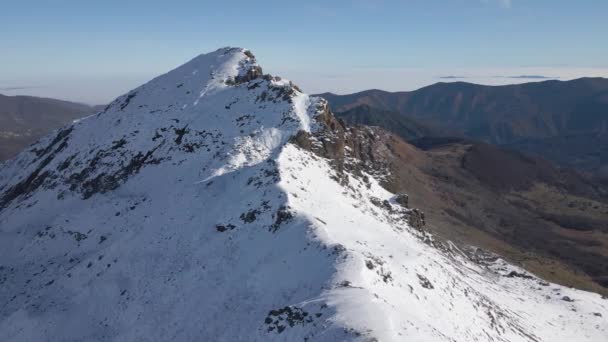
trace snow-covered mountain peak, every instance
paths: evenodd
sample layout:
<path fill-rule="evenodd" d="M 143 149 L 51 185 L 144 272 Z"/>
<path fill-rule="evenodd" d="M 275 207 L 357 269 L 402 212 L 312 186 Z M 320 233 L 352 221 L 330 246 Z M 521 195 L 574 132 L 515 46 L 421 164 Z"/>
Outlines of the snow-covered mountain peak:
<path fill-rule="evenodd" d="M 390 175 L 381 155 L 391 155 L 377 129 L 346 127 L 332 116 L 324 100 L 306 95 L 289 81 L 263 74 L 252 53 L 240 48 L 225 48 L 198 57 L 116 99 L 103 111 L 55 132 L 0 167 L 0 341 L 108 341 L 192 341 L 335 341 L 339 340 L 382 341 L 601 341 L 607 336 L 606 301 L 598 295 L 545 282 L 497 258 L 465 254 L 451 244 L 438 243 L 423 230 L 425 215 L 407 205 L 407 197 L 390 193 L 380 185 Z"/>
<path fill-rule="evenodd" d="M 299 131 L 310 132 L 318 128 L 315 117 L 328 111 L 325 100 L 310 97 L 289 81 L 263 74 L 252 53 L 243 48 L 223 48 L 211 53 L 200 55 L 178 67 L 117 98 L 100 113 L 83 119 L 45 139 L 5 167 L 1 176 L 6 178 L 19 177 L 24 168 L 36 171 L 33 160 L 44 159 L 60 143 L 61 149 L 55 150 L 45 167 L 53 175 L 52 187 L 64 188 L 60 194 L 81 192 L 86 198 L 99 191 L 104 192 L 115 188 L 146 163 L 157 163 L 163 160 L 182 159 L 204 164 L 198 180 L 203 181 L 245 165 L 251 165 L 266 159 L 292 136 Z M 15 192 L 0 200 L 1 208 L 17 197 Z M 139 166 L 134 169 L 123 170 L 134 162 Z M 201 152 L 213 153 L 212 159 Z M 62 181 L 57 180 L 75 171 Z M 144 156 L 145 160 L 132 160 Z M 45 184 L 42 180 L 35 188 Z"/>
<path fill-rule="evenodd" d="M 269 75 L 263 75 L 262 68 L 257 62 L 254 55 L 248 49 L 227 47 L 209 53 L 200 55 L 180 66 L 156 78 L 120 97 L 110 104 L 106 110 L 125 112 L 126 107 L 130 106 L 128 112 L 144 111 L 151 106 L 172 108 L 177 106 L 180 110 L 189 109 L 193 111 L 202 112 L 209 108 L 196 108 L 203 98 L 231 88 L 235 88 L 255 80 L 255 84 L 249 85 L 248 91 L 265 83 L 276 88 L 297 88 L 288 81 Z"/>
<path fill-rule="evenodd" d="M 140 95 L 139 100 L 133 103 L 142 102 L 149 106 L 149 101 L 151 97 L 157 101 L 155 105 L 160 105 L 164 101 L 170 101 L 164 105 L 182 104 L 191 106 L 196 105 L 201 97 L 210 95 L 215 92 L 262 76 L 262 69 L 256 62 L 255 58 L 250 51 L 242 48 L 225 47 L 210 53 L 199 55 L 188 62 L 154 79 L 119 98 L 111 104 L 110 108 L 118 107 L 124 112 L 125 100 L 134 100 L 134 94 Z"/>

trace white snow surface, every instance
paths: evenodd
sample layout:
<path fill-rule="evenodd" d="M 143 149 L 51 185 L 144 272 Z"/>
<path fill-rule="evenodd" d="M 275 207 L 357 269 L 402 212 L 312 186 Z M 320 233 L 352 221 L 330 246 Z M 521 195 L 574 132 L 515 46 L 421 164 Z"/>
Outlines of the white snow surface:
<path fill-rule="evenodd" d="M 485 341 L 608 341 L 608 301 L 599 295 L 548 283 L 500 259 L 475 263 L 453 245 L 439 249 L 430 236 L 408 226 L 393 195 L 381 187 L 371 174 L 368 181 L 348 174 L 348 185 L 338 183 L 329 161 L 288 142 L 300 130 L 312 132 L 322 128 L 314 119 L 326 104 L 324 100 L 303 94 L 287 80 L 259 77 L 242 83 L 232 82 L 258 64 L 244 48 L 224 48 L 197 58 L 117 99 L 105 111 L 77 122 L 47 137 L 0 167 L 0 341 Z M 379 199 L 391 202 L 391 210 L 373 204 Z"/>

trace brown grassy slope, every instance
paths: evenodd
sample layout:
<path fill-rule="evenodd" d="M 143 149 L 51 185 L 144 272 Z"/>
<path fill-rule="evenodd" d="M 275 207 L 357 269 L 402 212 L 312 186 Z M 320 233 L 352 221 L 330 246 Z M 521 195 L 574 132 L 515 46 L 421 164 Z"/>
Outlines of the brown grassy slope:
<path fill-rule="evenodd" d="M 454 141 L 421 150 L 388 133 L 378 129 L 379 135 L 371 149 L 384 152 L 374 157 L 386 161 L 393 175 L 388 185 L 390 191 L 408 193 L 412 207 L 419 208 L 426 212 L 427 229 L 440 237 L 464 245 L 475 245 L 499 254 L 547 280 L 608 295 L 608 203 L 602 189 L 576 174 L 559 170 L 541 160 L 533 160 L 490 146 L 479 146 L 474 143 Z"/>

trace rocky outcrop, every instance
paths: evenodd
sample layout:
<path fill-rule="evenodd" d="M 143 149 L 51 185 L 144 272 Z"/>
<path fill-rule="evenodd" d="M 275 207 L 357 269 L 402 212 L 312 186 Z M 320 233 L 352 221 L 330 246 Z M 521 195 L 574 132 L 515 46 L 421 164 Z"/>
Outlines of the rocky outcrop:
<path fill-rule="evenodd" d="M 401 205 L 406 208 L 409 208 L 409 196 L 406 194 L 399 194 L 395 196 L 395 202 L 399 203 Z"/>
<path fill-rule="evenodd" d="M 415 228 L 420 231 L 422 231 L 425 225 L 426 225 L 424 213 L 418 209 L 413 209 L 409 214 L 408 221 L 409 225 Z"/>
<path fill-rule="evenodd" d="M 397 157 L 389 147 L 387 140 L 392 136 L 379 128 L 364 126 L 348 126 L 341 120 L 336 118 L 329 108 L 326 102 L 322 102 L 316 118 L 317 122 L 322 125 L 321 129 L 314 133 L 301 131 L 292 139 L 293 143 L 322 157 L 329 159 L 336 170 L 342 182 L 347 183 L 347 178 L 341 177 L 346 171 L 365 180 L 368 175 L 373 175 L 382 181 L 382 185 L 390 191 L 393 181 L 390 176 L 391 172 L 391 160 Z M 426 224 L 424 213 L 420 209 L 405 210 L 406 222 L 418 231 L 423 231 Z M 405 209 L 409 209 L 409 197 L 405 194 L 400 194 L 395 197 L 395 201 Z M 378 202 L 377 206 L 389 211 L 393 210 L 389 202 L 383 203 Z"/>

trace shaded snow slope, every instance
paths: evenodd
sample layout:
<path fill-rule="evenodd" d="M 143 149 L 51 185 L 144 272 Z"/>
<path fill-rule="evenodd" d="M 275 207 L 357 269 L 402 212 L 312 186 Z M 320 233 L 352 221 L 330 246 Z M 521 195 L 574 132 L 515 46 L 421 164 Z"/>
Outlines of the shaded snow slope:
<path fill-rule="evenodd" d="M 0 167 L 0 339 L 4 341 L 138 341 L 194 340 L 211 341 L 334 341 L 338 340 L 423 341 L 600 341 L 608 338 L 607 302 L 598 295 L 548 284 L 492 256 L 464 254 L 453 246 L 434 242 L 431 236 L 407 226 L 408 209 L 400 206 L 372 175 L 337 170 L 334 163 L 289 141 L 300 131 L 308 132 L 317 147 L 332 139 L 325 100 L 307 96 L 289 81 L 263 75 L 252 54 L 242 48 L 225 48 L 199 57 L 117 99 L 104 111 L 54 133 Z"/>

